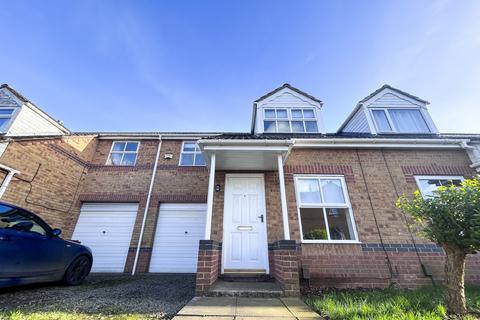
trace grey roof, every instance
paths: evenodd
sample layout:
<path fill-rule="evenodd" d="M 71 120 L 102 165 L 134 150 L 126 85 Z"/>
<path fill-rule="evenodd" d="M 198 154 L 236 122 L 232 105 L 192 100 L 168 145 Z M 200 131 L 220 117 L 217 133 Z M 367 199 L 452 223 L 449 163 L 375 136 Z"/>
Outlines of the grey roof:
<path fill-rule="evenodd" d="M 287 83 L 284 83 L 283 85 L 266 94 L 254 101 L 255 102 L 261 101 L 262 100 L 268 97 L 285 88 L 287 88 L 298 93 L 307 97 L 321 104 L 323 103 L 322 101 L 307 93 L 299 89 L 294 87 Z"/>
<path fill-rule="evenodd" d="M 75 132 L 71 134 L 81 136 L 92 136 L 106 137 L 125 136 L 130 137 L 128 136 L 135 137 L 149 137 L 156 138 L 160 135 L 166 135 L 173 136 L 177 135 L 182 136 L 180 135 L 191 136 L 197 136 L 201 137 L 205 136 L 218 136 L 224 133 L 218 132 L 184 132 L 162 131 L 141 131 L 137 132 L 129 131 L 117 131 L 119 132 L 111 131 L 106 132 L 98 131 L 92 131 L 90 132 Z"/>
<path fill-rule="evenodd" d="M 418 97 L 403 91 L 399 89 L 393 87 L 387 84 L 384 84 L 382 87 L 376 90 L 372 93 L 364 98 L 358 102 L 360 104 L 368 100 L 380 92 L 385 89 L 389 89 L 397 92 L 410 98 L 418 101 L 424 103 L 429 104 L 429 102 Z"/>
<path fill-rule="evenodd" d="M 7 89 L 13 94 L 17 97 L 16 98 L 25 103 L 28 102 L 32 103 L 30 101 L 17 91 L 7 84 L 2 84 L 1 86 L 0 84 L 0 89 L 6 88 Z"/>
<path fill-rule="evenodd" d="M 359 133 L 328 133 L 324 134 L 318 133 L 270 133 L 254 134 L 243 132 L 236 133 L 224 133 L 219 135 L 201 138 L 206 140 L 213 139 L 238 140 L 277 140 L 300 139 L 310 139 L 349 138 L 370 138 L 389 139 L 393 138 L 404 139 L 463 139 L 480 140 L 480 134 L 381 134 Z"/>

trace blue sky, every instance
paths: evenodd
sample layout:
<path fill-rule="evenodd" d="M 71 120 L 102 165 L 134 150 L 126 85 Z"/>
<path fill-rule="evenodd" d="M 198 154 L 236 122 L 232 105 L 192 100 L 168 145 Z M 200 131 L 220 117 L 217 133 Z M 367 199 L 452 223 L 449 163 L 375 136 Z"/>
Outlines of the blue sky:
<path fill-rule="evenodd" d="M 252 102 L 265 93 L 287 82 L 323 100 L 325 121 L 328 132 L 335 131 L 360 99 L 386 83 L 430 101 L 430 111 L 441 132 L 480 132 L 480 1 L 183 1 L 15 1 L 3 2 L 0 17 L 2 52 L 0 56 L 0 82 L 10 84 L 55 118 L 63 120 L 66 126 L 75 131 L 249 131 Z"/>

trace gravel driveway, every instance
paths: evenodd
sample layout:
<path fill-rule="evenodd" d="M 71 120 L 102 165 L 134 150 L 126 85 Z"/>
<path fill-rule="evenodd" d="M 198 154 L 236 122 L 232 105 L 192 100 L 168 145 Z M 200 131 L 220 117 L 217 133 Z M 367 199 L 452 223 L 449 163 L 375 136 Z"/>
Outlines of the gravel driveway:
<path fill-rule="evenodd" d="M 66 287 L 56 284 L 23 287 L 0 292 L 0 319 L 9 318 L 11 313 L 15 311 L 24 317 L 29 318 L 36 314 L 60 313 L 84 319 L 119 318 L 125 319 L 125 315 L 134 315 L 133 319 L 138 318 L 169 319 L 187 303 L 194 296 L 195 286 L 195 277 L 191 275 L 157 275 L 153 274 L 132 276 L 128 275 L 105 275 L 95 274 L 89 276 L 82 285 L 74 287 Z M 71 319 L 65 316 L 58 319 Z"/>

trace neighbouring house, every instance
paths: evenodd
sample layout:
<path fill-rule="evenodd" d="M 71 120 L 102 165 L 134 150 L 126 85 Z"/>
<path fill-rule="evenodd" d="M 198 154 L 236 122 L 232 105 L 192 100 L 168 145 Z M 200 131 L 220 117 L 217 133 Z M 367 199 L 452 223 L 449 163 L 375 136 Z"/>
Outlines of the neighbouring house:
<path fill-rule="evenodd" d="M 480 172 L 480 134 L 440 134 L 427 110 L 428 101 L 386 85 L 359 101 L 350 115 L 335 133 L 325 133 L 322 101 L 286 83 L 253 102 L 251 131 L 238 133 L 206 132 L 72 132 L 7 85 L 0 86 L 0 169 L 3 180 L 0 190 L 1 200 L 31 209 L 53 226 L 62 228 L 64 237 L 78 240 L 92 248 L 94 257 L 93 272 L 170 273 L 197 273 L 197 294 L 205 294 L 219 277 L 227 275 L 270 275 L 278 282 L 286 295 L 298 295 L 300 279 L 309 279 L 312 285 L 323 287 L 385 287 L 391 285 L 410 288 L 442 279 L 444 254 L 441 248 L 417 236 L 409 229 L 408 220 L 394 205 L 399 195 L 419 189 L 427 196 L 438 186 L 451 183 L 455 184 Z M 480 257 L 471 254 L 467 259 L 466 281 L 480 283 Z"/>

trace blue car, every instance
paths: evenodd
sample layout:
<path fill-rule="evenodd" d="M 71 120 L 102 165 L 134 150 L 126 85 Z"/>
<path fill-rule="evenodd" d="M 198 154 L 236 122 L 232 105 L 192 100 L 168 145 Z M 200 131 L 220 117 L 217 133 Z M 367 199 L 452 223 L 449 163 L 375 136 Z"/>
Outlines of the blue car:
<path fill-rule="evenodd" d="M 90 272 L 92 264 L 92 253 L 89 248 L 73 241 L 65 240 L 59 237 L 61 233 L 61 229 L 53 229 L 40 218 L 34 214 L 22 208 L 2 202 L 0 202 L 0 288 L 40 282 L 61 281 L 67 285 L 79 285 Z"/>

